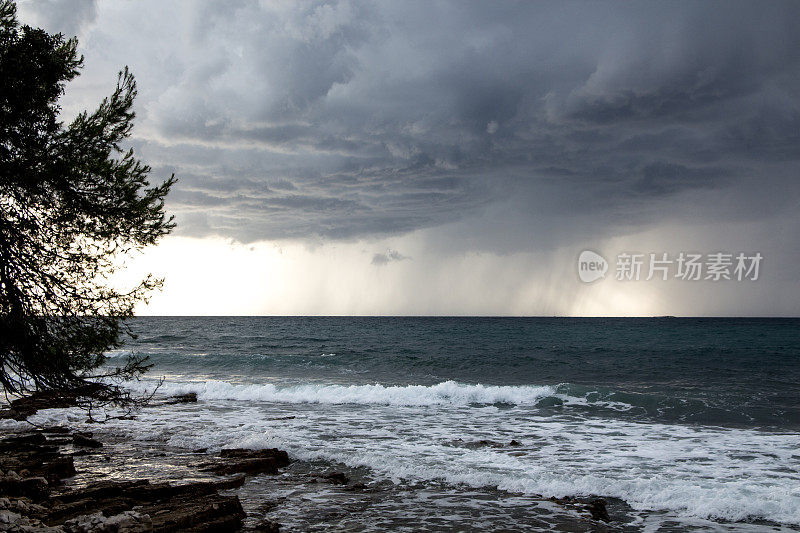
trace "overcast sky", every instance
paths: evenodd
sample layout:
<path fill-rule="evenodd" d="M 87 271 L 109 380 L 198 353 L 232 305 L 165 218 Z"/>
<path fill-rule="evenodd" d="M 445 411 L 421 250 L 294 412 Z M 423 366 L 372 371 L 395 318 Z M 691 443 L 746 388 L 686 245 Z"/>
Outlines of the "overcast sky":
<path fill-rule="evenodd" d="M 20 1 L 22 21 L 78 37 L 85 60 L 83 75 L 69 85 L 64 102 L 65 118 L 94 105 L 113 88 L 116 72 L 128 64 L 140 87 L 132 146 L 153 168 L 152 178 L 179 177 L 166 205 L 180 223 L 173 237 L 130 264 L 132 276 L 150 270 L 167 278 L 165 290 L 140 311 L 153 314 L 237 314 L 800 315 L 800 30 L 800 2 L 410 2 L 95 2 L 83 0 Z M 620 252 L 677 253 L 759 252 L 764 256 L 758 281 L 617 281 L 612 274 Z M 607 278 L 586 285 L 577 278 L 577 257 L 584 248 L 599 252 L 611 263 Z"/>

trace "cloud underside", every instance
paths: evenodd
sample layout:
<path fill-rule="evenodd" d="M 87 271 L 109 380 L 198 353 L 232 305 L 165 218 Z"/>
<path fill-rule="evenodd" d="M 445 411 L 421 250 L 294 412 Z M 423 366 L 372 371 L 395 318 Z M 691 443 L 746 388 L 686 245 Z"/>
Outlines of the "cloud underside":
<path fill-rule="evenodd" d="M 642 4 L 421 2 L 262 4 L 254 2 L 196 3 L 162 5 L 78 2 L 68 17 L 47 19 L 45 5 L 22 3 L 23 12 L 56 29 L 79 34 L 88 64 L 75 101 L 89 107 L 111 72 L 129 63 L 141 88 L 134 146 L 160 176 L 175 172 L 180 180 L 167 205 L 177 215 L 181 235 L 219 235 L 247 242 L 265 239 L 352 239 L 400 234 L 449 225 L 460 228 L 448 237 L 476 248 L 511 249 L 546 232 L 556 244 L 593 230 L 612 235 L 677 216 L 690 220 L 792 215 L 800 197 L 796 177 L 800 168 L 800 32 L 796 31 L 800 5 L 792 2 L 760 4 L 729 2 Z M 395 260 L 384 252 L 373 257 L 376 266 Z M 46 2 L 64 9 L 71 2 Z"/>

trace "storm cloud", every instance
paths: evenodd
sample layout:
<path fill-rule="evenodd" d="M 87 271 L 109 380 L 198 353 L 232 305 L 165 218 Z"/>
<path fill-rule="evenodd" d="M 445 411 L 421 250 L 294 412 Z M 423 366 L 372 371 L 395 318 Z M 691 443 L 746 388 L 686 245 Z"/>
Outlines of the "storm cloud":
<path fill-rule="evenodd" d="M 578 3 L 350 2 L 267 4 L 258 2 L 219 2 L 100 4 L 51 0 L 45 3 L 23 3 L 23 13 L 56 30 L 80 33 L 87 64 L 82 94 L 127 62 L 137 75 L 141 92 L 135 148 L 162 174 L 174 171 L 181 180 L 168 205 L 178 216 L 181 233 L 198 236 L 216 234 L 244 241 L 303 237 L 345 239 L 403 233 L 478 216 L 490 205 L 507 202 L 510 222 L 523 224 L 559 214 L 514 199 L 550 195 L 555 206 L 570 205 L 572 211 L 595 211 L 609 228 L 659 219 L 668 211 L 669 199 L 688 191 L 746 189 L 742 181 L 768 182 L 797 200 L 796 176 L 800 157 L 800 35 L 794 26 L 800 12 L 797 3 L 664 3 L 614 4 Z M 72 13 L 70 17 L 54 17 L 55 11 Z"/>
<path fill-rule="evenodd" d="M 800 154 L 800 5 L 795 2 L 641 2 L 637 3 L 537 2 L 180 2 L 94 3 L 74 0 L 20 1 L 23 20 L 78 36 L 87 61 L 83 76 L 69 86 L 63 110 L 69 115 L 92 105 L 111 89 L 115 73 L 126 63 L 136 75 L 140 91 L 132 146 L 154 169 L 154 177 L 175 173 L 179 180 L 167 204 L 178 220 L 178 236 L 227 238 L 242 243 L 289 240 L 317 244 L 382 239 L 423 233 L 430 249 L 458 254 L 555 250 L 678 225 L 704 243 L 703 227 L 759 226 L 752 241 L 724 245 L 771 247 L 793 261 L 800 253 L 793 237 L 798 227 Z M 392 257 L 372 246 L 372 265 L 388 264 Z"/>

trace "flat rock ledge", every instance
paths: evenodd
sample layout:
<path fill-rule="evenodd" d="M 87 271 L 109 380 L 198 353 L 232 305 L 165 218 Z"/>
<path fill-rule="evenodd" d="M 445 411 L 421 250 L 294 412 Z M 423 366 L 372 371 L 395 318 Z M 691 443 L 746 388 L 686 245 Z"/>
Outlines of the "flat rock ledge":
<path fill-rule="evenodd" d="M 103 444 L 84 433 L 72 433 L 62 428 L 45 429 L 8 436 L 0 440 L 0 532 L 83 533 L 122 532 L 217 532 L 240 531 L 245 514 L 238 496 L 219 492 L 240 487 L 245 481 L 245 475 L 275 474 L 290 462 L 286 452 L 276 449 L 254 450 L 226 449 L 209 461 L 198 466 L 203 471 L 225 476 L 219 480 L 173 484 L 146 480 L 114 481 L 101 481 L 77 488 L 63 482 L 76 474 L 72 455 L 59 452 L 59 447 L 65 445 L 99 448 Z M 265 521 L 257 531 L 278 531 L 280 525 Z"/>
<path fill-rule="evenodd" d="M 13 419 L 19 421 L 24 421 L 30 416 L 35 415 L 39 409 L 64 408 L 72 407 L 78 405 L 80 398 L 91 397 L 96 388 L 91 385 L 87 385 L 66 391 L 50 390 L 44 391 L 40 391 L 12 400 L 7 406 L 0 408 L 0 419 Z"/>
<path fill-rule="evenodd" d="M 213 473 L 219 475 L 242 474 L 278 474 L 278 469 L 290 465 L 288 454 L 284 451 L 273 448 L 257 450 L 243 449 L 222 449 L 218 458 L 211 462 L 207 462 L 200 465 L 201 471 Z"/>

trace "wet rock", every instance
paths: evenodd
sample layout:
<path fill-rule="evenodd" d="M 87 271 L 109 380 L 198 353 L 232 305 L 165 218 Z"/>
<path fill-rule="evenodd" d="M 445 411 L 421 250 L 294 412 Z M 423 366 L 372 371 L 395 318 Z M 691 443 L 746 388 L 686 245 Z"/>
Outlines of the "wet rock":
<path fill-rule="evenodd" d="M 53 501 L 47 515 L 48 522 L 53 525 L 63 523 L 72 519 L 95 513 L 101 513 L 109 516 L 121 513 L 132 509 L 135 502 L 131 499 L 120 497 L 109 499 L 99 499 L 85 498 L 74 501 L 63 503 L 58 500 Z"/>
<path fill-rule="evenodd" d="M 239 473 L 250 474 L 277 474 L 279 469 L 276 459 L 272 457 L 264 458 L 244 459 L 226 463 L 213 465 L 205 468 L 204 471 L 211 472 L 220 475 L 226 475 Z"/>
<path fill-rule="evenodd" d="M 349 481 L 349 479 L 344 473 L 338 472 L 334 472 L 336 473 L 332 473 L 324 475 L 323 478 L 334 484 L 346 485 Z"/>
<path fill-rule="evenodd" d="M 287 452 L 274 448 L 271 449 L 259 449 L 255 450 L 249 449 L 222 449 L 220 452 L 220 457 L 225 458 L 245 459 L 262 458 L 270 457 L 275 458 L 279 467 L 289 466 L 289 458 Z"/>
<path fill-rule="evenodd" d="M 48 427 L 44 427 L 40 430 L 44 433 L 55 434 L 66 434 L 70 432 L 70 429 L 64 426 L 49 426 Z"/>
<path fill-rule="evenodd" d="M 277 497 L 279 498 L 269 499 L 265 501 L 258 507 L 258 511 L 266 515 L 267 513 L 271 512 L 286 502 L 287 502 L 288 498 L 286 497 Z"/>
<path fill-rule="evenodd" d="M 213 494 L 220 490 L 226 490 L 241 487 L 244 483 L 245 479 L 245 475 L 238 475 L 226 479 L 215 481 L 205 481 L 180 484 L 158 483 L 154 484 L 146 483 L 125 492 L 125 494 L 140 500 L 160 500 L 178 497 L 191 496 L 199 496 Z"/>
<path fill-rule="evenodd" d="M 190 403 L 196 403 L 198 400 L 196 392 L 190 392 L 188 393 L 171 396 L 166 399 L 157 405 L 168 405 Z"/>
<path fill-rule="evenodd" d="M 593 519 L 606 522 L 610 522 L 611 520 L 607 511 L 606 504 L 605 500 L 601 499 L 595 499 L 585 506 L 585 508 L 591 515 Z"/>
<path fill-rule="evenodd" d="M 172 396 L 172 399 L 177 403 L 196 403 L 198 400 L 196 392 L 190 392 L 185 394 Z"/>
<path fill-rule="evenodd" d="M 612 521 L 606 509 L 606 500 L 599 498 L 592 499 L 584 498 L 576 498 L 567 496 L 562 498 L 551 497 L 548 500 L 558 504 L 569 510 L 575 511 L 581 514 L 587 514 L 594 520 L 606 522 Z"/>
<path fill-rule="evenodd" d="M 476 441 L 464 441 L 460 439 L 455 440 L 457 441 L 453 441 L 453 445 L 460 446 L 471 449 L 488 448 L 500 448 L 504 447 L 503 443 L 485 439 L 480 440 Z"/>
<path fill-rule="evenodd" d="M 239 531 L 245 516 L 238 496 L 222 495 L 218 491 L 240 488 L 245 482 L 245 473 L 275 472 L 289 463 L 288 454 L 278 449 L 250 450 L 226 449 L 212 466 L 218 473 L 244 472 L 224 479 L 177 484 L 151 483 L 147 480 L 97 482 L 78 487 L 57 488 L 62 479 L 76 474 L 72 456 L 61 453 L 55 443 L 62 444 L 64 431 L 47 432 L 57 437 L 51 438 L 41 431 L 11 435 L 0 441 L 0 531 L 53 532 L 101 532 L 184 531 L 188 532 Z M 96 447 L 103 445 L 89 434 L 74 433 L 74 446 Z"/>
<path fill-rule="evenodd" d="M 58 485 L 62 479 L 76 475 L 72 457 L 59 454 L 57 446 L 51 446 L 49 440 L 40 432 L 34 432 L 10 436 L 0 441 L 0 470 L 7 472 L 16 472 L 23 477 L 44 477 L 49 485 Z M 28 490 L 36 482 L 29 482 L 24 490 Z M 11 490 L 20 490 L 15 483 Z M 10 481 L 5 480 L 6 488 Z"/>
<path fill-rule="evenodd" d="M 239 474 L 225 480 L 213 482 L 213 484 L 217 490 L 227 490 L 240 487 L 244 485 L 245 479 L 245 475 Z"/>
<path fill-rule="evenodd" d="M 72 489 L 53 495 L 59 502 L 71 502 L 87 498 L 98 500 L 120 496 L 125 491 L 131 491 L 138 487 L 149 484 L 148 480 L 136 480 L 132 481 L 102 481 L 94 483 L 80 489 Z"/>
<path fill-rule="evenodd" d="M 48 515 L 48 522 L 52 525 L 61 523 L 70 524 L 74 531 L 117 531 L 117 529 L 101 529 L 114 525 L 114 521 L 96 522 L 97 515 L 108 517 L 120 516 L 119 520 L 131 519 L 130 510 L 147 517 L 147 520 L 136 521 L 132 527 L 148 527 L 152 529 L 130 529 L 130 531 L 235 531 L 240 527 L 244 514 L 237 496 L 221 496 L 217 491 L 240 487 L 244 481 L 244 475 L 229 479 L 209 482 L 198 482 L 175 485 L 167 483 L 151 483 L 146 480 L 119 482 L 99 482 L 84 488 L 67 491 L 56 496 Z M 76 529 L 87 524 L 97 529 Z"/>
<path fill-rule="evenodd" d="M 219 455 L 222 460 L 204 465 L 203 471 L 210 472 L 220 475 L 224 475 L 240 473 L 249 474 L 276 474 L 279 468 L 287 466 L 289 462 L 288 454 L 284 451 L 272 448 L 256 450 L 246 449 L 222 449 Z"/>
<path fill-rule="evenodd" d="M 281 525 L 274 521 L 268 519 L 264 519 L 255 526 L 254 530 L 258 532 L 269 533 L 277 533 L 281 530 Z"/>
<path fill-rule="evenodd" d="M 57 456 L 42 462 L 41 466 L 36 470 L 43 476 L 53 485 L 59 484 L 60 480 L 74 476 L 76 472 L 74 465 L 74 459 L 70 456 Z"/>
<path fill-rule="evenodd" d="M 44 477 L 20 477 L 16 472 L 12 472 L 0 477 L 0 495 L 8 497 L 26 497 L 36 501 L 44 499 L 49 493 L 49 484 Z"/>
<path fill-rule="evenodd" d="M 2 450 L 21 451 L 24 449 L 29 449 L 36 448 L 47 443 L 47 438 L 42 432 L 33 432 L 9 436 L 3 439 L 1 446 Z"/>
<path fill-rule="evenodd" d="M 63 437 L 61 438 L 48 438 L 47 441 L 48 445 L 61 446 L 68 445 L 73 443 L 73 439 L 68 437 Z"/>
<path fill-rule="evenodd" d="M 99 448 L 103 446 L 103 443 L 84 434 L 78 433 L 73 434 L 73 445 L 78 447 Z"/>
<path fill-rule="evenodd" d="M 516 440 L 511 440 L 508 446 L 513 447 L 518 447 L 523 445 L 518 441 Z"/>
<path fill-rule="evenodd" d="M 82 516 L 66 521 L 63 526 L 63 530 L 68 533 L 130 533 L 149 532 L 153 531 L 152 521 L 148 515 L 139 513 L 132 511 L 125 511 L 118 514 L 106 517 L 100 512 Z"/>
<path fill-rule="evenodd" d="M 133 501 L 152 502 L 179 496 L 194 495 L 207 495 L 217 491 L 240 487 L 245 481 L 244 475 L 216 481 L 187 483 L 183 484 L 151 483 L 147 480 L 119 481 L 103 481 L 94 483 L 80 489 L 74 489 L 55 495 L 55 499 L 60 505 L 71 504 L 77 502 L 115 500 L 125 499 Z"/>
<path fill-rule="evenodd" d="M 45 526 L 40 520 L 26 516 L 20 513 L 7 510 L 0 510 L 0 531 L 9 531 L 23 533 L 64 533 L 62 528 L 53 528 Z"/>
<path fill-rule="evenodd" d="M 24 421 L 30 416 L 34 415 L 38 410 L 31 408 L 27 409 L 21 408 L 2 408 L 0 411 L 0 419 L 11 419 L 17 421 Z"/>
<path fill-rule="evenodd" d="M 0 513 L 0 524 L 7 525 L 16 524 L 22 516 L 18 514 L 7 510 L 2 510 Z"/>
<path fill-rule="evenodd" d="M 75 406 L 80 398 L 94 396 L 103 386 L 98 384 L 86 384 L 86 385 L 68 390 L 53 390 L 39 391 L 11 401 L 8 407 L 0 410 L 0 418 L 10 418 L 15 420 L 22 421 L 35 414 L 39 409 L 64 408 Z"/>
<path fill-rule="evenodd" d="M 224 496 L 215 494 L 197 497 L 192 495 L 170 500 L 168 502 L 144 505 L 138 511 L 147 514 L 152 518 L 153 531 L 234 531 L 238 530 L 245 515 L 237 496 Z"/>

